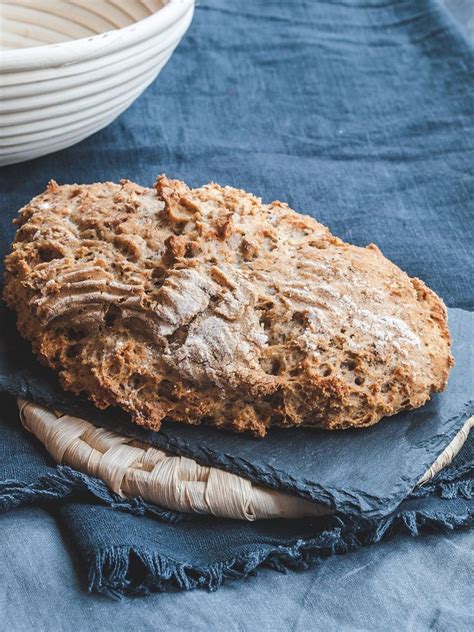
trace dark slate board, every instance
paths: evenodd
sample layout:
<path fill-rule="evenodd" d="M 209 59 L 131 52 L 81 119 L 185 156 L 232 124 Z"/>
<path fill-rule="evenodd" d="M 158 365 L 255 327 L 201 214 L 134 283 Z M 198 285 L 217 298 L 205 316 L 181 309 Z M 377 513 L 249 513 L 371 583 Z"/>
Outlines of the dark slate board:
<path fill-rule="evenodd" d="M 85 418 L 96 424 L 137 438 L 174 453 L 191 457 L 203 464 L 218 467 L 277 489 L 289 491 L 302 497 L 329 504 L 341 513 L 380 517 L 394 510 L 460 429 L 468 417 L 474 413 L 474 313 L 456 309 L 449 309 L 449 321 L 453 339 L 453 352 L 456 362 L 446 392 L 436 395 L 422 408 L 384 419 L 373 428 L 333 432 L 308 429 L 272 430 L 264 440 L 203 426 L 197 427 L 165 422 L 160 432 L 148 431 L 131 424 L 123 411 L 111 409 L 104 412 L 96 409 L 84 398 L 65 393 L 52 372 L 40 366 L 32 354 L 29 346 L 17 335 L 13 315 L 3 308 L 0 312 L 0 344 L 0 390 Z"/>

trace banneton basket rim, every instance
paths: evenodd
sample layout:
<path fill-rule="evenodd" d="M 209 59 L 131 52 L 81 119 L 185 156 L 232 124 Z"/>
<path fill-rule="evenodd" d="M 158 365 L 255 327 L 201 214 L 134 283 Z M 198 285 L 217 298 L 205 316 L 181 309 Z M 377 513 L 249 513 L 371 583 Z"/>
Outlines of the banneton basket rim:
<path fill-rule="evenodd" d="M 57 463 L 67 465 L 101 480 L 114 492 L 125 497 L 141 497 L 146 501 L 174 510 L 190 513 L 210 514 L 221 517 L 251 521 L 276 518 L 291 519 L 331 514 L 335 511 L 328 506 L 256 484 L 245 478 L 213 467 L 202 466 L 192 459 L 175 455 L 124 435 L 98 426 L 79 418 L 53 412 L 42 406 L 18 398 L 21 421 L 25 428 L 37 437 Z M 418 482 L 416 486 L 425 484 L 450 463 L 462 446 L 474 425 L 473 415 Z"/>
<path fill-rule="evenodd" d="M 128 48 L 140 41 L 142 42 L 169 28 L 184 17 L 186 13 L 194 8 L 194 0 L 168 0 L 167 4 L 150 15 L 125 27 L 111 30 L 90 37 L 75 39 L 58 43 L 25 48 L 0 51 L 0 75 L 10 73 L 50 67 L 56 68 L 93 58 L 102 57 L 122 49 Z"/>

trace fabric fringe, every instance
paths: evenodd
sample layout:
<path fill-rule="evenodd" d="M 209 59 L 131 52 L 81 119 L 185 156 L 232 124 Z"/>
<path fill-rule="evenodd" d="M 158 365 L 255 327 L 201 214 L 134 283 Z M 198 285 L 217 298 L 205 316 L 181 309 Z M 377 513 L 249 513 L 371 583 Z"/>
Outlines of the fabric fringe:
<path fill-rule="evenodd" d="M 395 533 L 405 532 L 413 536 L 429 530 L 451 530 L 472 525 L 474 521 L 474 512 L 469 510 L 467 504 L 463 503 L 454 512 L 413 509 L 396 512 L 380 520 L 366 520 L 337 515 L 328 518 L 332 526 L 311 539 L 299 540 L 289 546 L 262 547 L 257 551 L 222 562 L 216 562 L 203 567 L 192 566 L 134 547 L 126 546 L 98 551 L 87 563 L 89 570 L 88 590 L 107 594 L 115 599 L 125 595 L 144 595 L 157 591 L 202 589 L 215 590 L 227 579 L 246 577 L 254 573 L 258 567 L 268 567 L 280 572 L 305 568 L 328 557 L 345 553 L 380 541 Z M 194 515 L 181 514 L 148 504 L 140 498 L 123 498 L 111 492 L 103 482 L 65 466 L 59 466 L 33 484 L 26 484 L 11 479 L 0 483 L 0 511 L 31 504 L 46 505 L 51 502 L 78 500 L 95 500 L 114 509 L 138 515 L 148 514 L 169 523 L 200 518 Z M 438 476 L 411 495 L 414 500 L 433 494 L 444 499 L 472 498 L 473 479 L 445 480 Z"/>
<path fill-rule="evenodd" d="M 463 515 L 417 511 L 406 511 L 388 517 L 355 534 L 353 520 L 348 520 L 344 528 L 337 527 L 322 533 L 314 539 L 299 540 L 290 546 L 264 547 L 260 550 L 222 562 L 217 562 L 201 567 L 192 566 L 136 547 L 117 547 L 101 550 L 89 560 L 89 576 L 88 587 L 90 591 L 96 591 L 118 599 L 126 595 L 144 596 L 154 592 L 203 588 L 213 592 L 228 579 L 244 578 L 255 574 L 258 567 L 264 567 L 285 573 L 289 570 L 302 570 L 331 556 L 343 554 L 388 538 L 393 533 L 407 532 L 414 537 L 424 531 L 437 529 L 450 530 L 471 525 L 474 521 L 472 512 L 466 511 Z"/>
<path fill-rule="evenodd" d="M 474 482 L 474 478 L 468 478 L 466 479 L 456 480 L 436 481 L 428 483 L 419 488 L 415 489 L 410 496 L 412 498 L 420 498 L 434 494 L 444 499 L 452 499 L 460 497 L 460 498 L 471 499 L 473 496 Z"/>

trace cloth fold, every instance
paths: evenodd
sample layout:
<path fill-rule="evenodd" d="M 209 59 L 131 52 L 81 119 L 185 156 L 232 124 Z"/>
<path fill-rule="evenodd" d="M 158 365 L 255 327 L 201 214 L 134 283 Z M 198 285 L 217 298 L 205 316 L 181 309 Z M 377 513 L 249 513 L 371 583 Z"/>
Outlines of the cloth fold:
<path fill-rule="evenodd" d="M 149 185 L 161 171 L 197 186 L 211 180 L 256 192 L 265 200 L 278 199 L 312 215 L 345 240 L 362 245 L 372 241 L 412 276 L 419 276 L 452 306 L 474 310 L 472 241 L 470 235 L 474 187 L 472 122 L 474 52 L 438 0 L 370 0 L 278 2 L 235 0 L 230 7 L 224 0 L 204 0 L 198 7 L 191 29 L 154 85 L 113 125 L 74 147 L 29 163 L 4 168 L 0 174 L 2 197 L 0 249 L 3 260 L 15 231 L 10 222 L 17 209 L 42 190 L 51 177 L 61 182 L 116 181 L 124 177 Z M 454 462 L 449 479 L 438 478 L 383 518 L 365 520 L 336 516 L 324 521 L 245 524 L 201 518 L 189 520 L 141 505 L 122 505 L 95 481 L 55 468 L 39 445 L 20 428 L 13 402 L 2 399 L 0 450 L 1 501 L 4 509 L 26 502 L 45 505 L 54 513 L 84 562 L 91 589 L 117 594 L 205 586 L 212 588 L 228 577 L 241 577 L 264 563 L 279 570 L 303 566 L 402 531 L 415 534 L 427 530 L 466 527 L 472 523 L 472 436 Z"/>

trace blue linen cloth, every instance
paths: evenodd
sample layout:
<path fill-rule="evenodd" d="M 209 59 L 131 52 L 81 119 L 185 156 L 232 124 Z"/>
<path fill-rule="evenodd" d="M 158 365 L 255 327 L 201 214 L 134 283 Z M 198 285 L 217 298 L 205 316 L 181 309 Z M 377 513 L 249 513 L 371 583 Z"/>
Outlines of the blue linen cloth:
<path fill-rule="evenodd" d="M 256 576 L 237 582 L 228 582 L 215 592 L 200 591 L 157 593 L 142 599 L 126 597 L 119 601 L 88 593 L 77 570 L 80 566 L 62 524 L 46 511 L 37 507 L 26 507 L 13 512 L 0 514 L 0 532 L 2 536 L 2 554 L 0 558 L 0 609 L 3 629 L 9 632 L 128 632 L 132 628 L 141 632 L 221 632 L 225 630 L 231 632 L 382 632 L 472 632 L 474 621 L 472 609 L 472 570 L 474 566 L 474 550 L 471 532 L 462 531 L 428 534 L 418 538 L 398 536 L 388 541 L 341 556 L 334 556 L 306 571 L 283 574 L 262 568 Z"/>
<path fill-rule="evenodd" d="M 17 209 L 42 188 L 51 176 L 61 182 L 111 180 L 127 177 L 148 185 L 160 171 L 198 185 L 211 179 L 254 191 L 267 200 L 279 198 L 316 217 L 344 239 L 363 245 L 371 240 L 410 274 L 420 276 L 451 305 L 473 309 L 473 263 L 469 233 L 473 209 L 472 136 L 467 133 L 472 124 L 473 50 L 436 1 L 350 0 L 344 3 L 310 2 L 240 2 L 230 4 L 214 1 L 200 5 L 188 36 L 149 92 L 112 126 L 73 148 L 43 159 L 2 169 L 2 255 L 8 250 L 14 229 L 8 224 Z M 88 566 L 91 587 L 119 592 L 140 592 L 172 586 L 217 585 L 224 575 L 244 574 L 263 561 L 276 567 L 298 565 L 380 538 L 385 530 L 394 530 L 405 524 L 414 533 L 424 523 L 460 526 L 472 515 L 467 469 L 472 466 L 472 444 L 460 455 L 462 476 L 455 466 L 452 482 L 440 479 L 431 497 L 408 499 L 392 520 L 362 525 L 357 534 L 352 523 L 274 523 L 254 525 L 194 520 L 157 523 L 149 514 L 139 518 L 99 505 L 87 505 L 91 493 L 106 503 L 148 512 L 139 502 L 134 508 L 113 498 L 97 483 L 78 477 L 84 492 L 77 503 L 78 485 L 71 485 L 74 473 L 63 471 L 53 485 L 36 491 L 53 500 L 70 492 L 74 499 L 57 509 Z M 21 434 L 11 408 L 0 445 L 6 456 L 2 477 L 34 483 L 49 462 L 33 440 Z M 14 506 L 21 495 L 18 488 L 3 486 L 3 505 Z M 195 566 L 188 563 L 192 552 Z"/>

